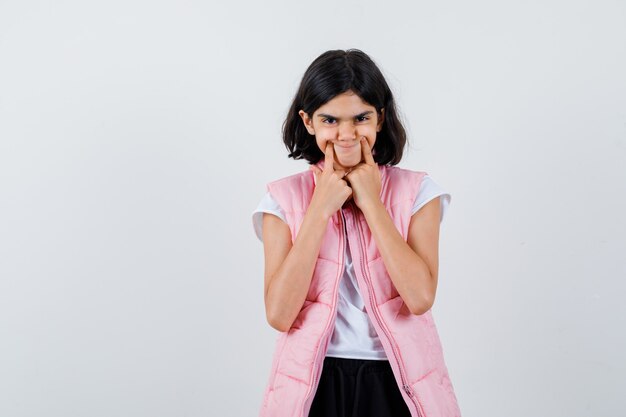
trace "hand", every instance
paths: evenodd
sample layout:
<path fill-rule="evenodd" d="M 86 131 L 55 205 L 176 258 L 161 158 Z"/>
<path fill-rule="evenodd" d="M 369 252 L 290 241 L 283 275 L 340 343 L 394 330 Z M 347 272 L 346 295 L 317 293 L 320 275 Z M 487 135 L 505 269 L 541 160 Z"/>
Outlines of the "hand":
<path fill-rule="evenodd" d="M 330 141 L 326 142 L 324 171 L 320 170 L 317 166 L 312 165 L 310 168 L 313 172 L 316 179 L 316 184 L 310 206 L 321 211 L 325 219 L 329 218 L 340 209 L 347 199 L 352 196 L 352 189 L 343 178 L 345 175 L 345 170 L 335 170 L 333 161 L 334 157 L 334 144 Z"/>
<path fill-rule="evenodd" d="M 366 138 L 361 137 L 362 162 L 353 167 L 347 174 L 346 177 L 349 182 L 352 189 L 354 202 L 363 212 L 365 207 L 380 202 L 381 183 L 380 172 L 378 166 L 373 158 L 369 144 Z"/>

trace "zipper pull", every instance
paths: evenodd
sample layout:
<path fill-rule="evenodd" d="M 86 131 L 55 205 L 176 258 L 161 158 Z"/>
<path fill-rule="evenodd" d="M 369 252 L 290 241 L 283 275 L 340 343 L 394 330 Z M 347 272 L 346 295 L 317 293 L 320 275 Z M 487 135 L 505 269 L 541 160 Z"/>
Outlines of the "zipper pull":
<path fill-rule="evenodd" d="M 409 397 L 413 397 L 413 392 L 408 384 L 405 384 L 403 387 L 405 391 Z"/>

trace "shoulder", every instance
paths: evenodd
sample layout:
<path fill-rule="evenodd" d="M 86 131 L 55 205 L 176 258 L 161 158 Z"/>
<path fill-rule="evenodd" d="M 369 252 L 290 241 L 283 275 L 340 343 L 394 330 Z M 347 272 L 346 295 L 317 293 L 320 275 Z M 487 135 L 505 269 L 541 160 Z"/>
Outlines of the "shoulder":
<path fill-rule="evenodd" d="M 420 183 L 420 186 L 413 205 L 412 214 L 414 214 L 431 201 L 438 197 L 441 204 L 441 220 L 443 220 L 444 216 L 448 210 L 451 200 L 451 193 L 449 192 L 430 176 L 426 174 Z"/>
<path fill-rule="evenodd" d="M 400 178 L 403 177 L 407 177 L 411 178 L 418 177 L 423 177 L 424 175 L 428 175 L 427 172 L 397 166 L 385 165 L 380 166 L 385 170 L 386 174 L 392 176 Z"/>
<path fill-rule="evenodd" d="M 381 169 L 381 173 L 389 183 L 395 187 L 408 187 L 410 188 L 418 186 L 424 178 L 428 176 L 427 172 L 395 166 L 383 165 Z"/>
<path fill-rule="evenodd" d="M 292 186 L 296 184 L 301 184 L 312 183 L 313 179 L 313 175 L 311 171 L 307 169 L 303 171 L 285 176 L 271 181 L 267 183 L 268 189 L 288 186 Z"/>
<path fill-rule="evenodd" d="M 297 212 L 305 210 L 310 200 L 314 186 L 314 173 L 308 169 L 303 171 L 280 178 L 267 183 L 267 190 L 281 207 L 287 212 Z"/>

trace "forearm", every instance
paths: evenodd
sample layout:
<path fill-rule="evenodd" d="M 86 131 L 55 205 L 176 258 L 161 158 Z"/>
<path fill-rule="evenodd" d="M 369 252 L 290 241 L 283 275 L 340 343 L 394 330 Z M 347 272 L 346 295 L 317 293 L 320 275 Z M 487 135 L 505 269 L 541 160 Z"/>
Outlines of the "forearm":
<path fill-rule="evenodd" d="M 316 263 L 329 218 L 324 216 L 320 210 L 310 206 L 304 218 L 292 247 L 274 276 L 268 289 L 267 302 L 271 316 L 279 329 L 286 332 L 290 327 L 302 308 L 308 292 Z"/>
<path fill-rule="evenodd" d="M 369 205 L 362 210 L 390 277 L 399 294 L 411 312 L 415 314 L 421 314 L 429 309 L 432 305 L 434 291 L 432 278 L 428 266 L 424 261 L 408 244 L 402 237 L 382 202 L 378 201 Z"/>

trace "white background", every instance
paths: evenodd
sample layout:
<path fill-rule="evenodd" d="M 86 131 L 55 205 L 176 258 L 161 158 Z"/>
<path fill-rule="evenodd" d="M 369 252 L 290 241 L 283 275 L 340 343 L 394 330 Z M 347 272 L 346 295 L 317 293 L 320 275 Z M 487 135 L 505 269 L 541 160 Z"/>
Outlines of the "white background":
<path fill-rule="evenodd" d="M 281 124 L 304 70 L 315 57 L 329 49 L 362 48 L 380 66 L 395 94 L 411 145 L 399 166 L 427 172 L 453 196 L 441 233 L 439 286 L 433 311 L 463 417 L 540 416 L 613 416 L 622 414 L 626 366 L 625 259 L 626 243 L 626 4 L 619 1 L 595 1 L 291 2 L 123 1 L 0 1 L 0 416 L 66 417 L 253 416 L 258 413 L 277 333 L 266 323 L 263 300 L 263 249 L 252 230 L 251 213 L 263 196 L 266 182 L 306 169 L 306 162 L 289 160 L 281 139 Z"/>

